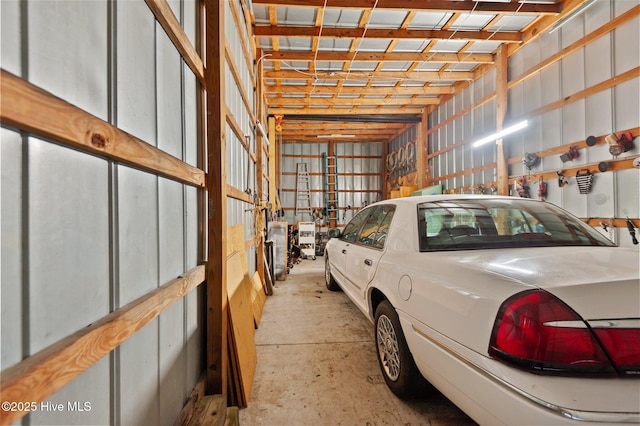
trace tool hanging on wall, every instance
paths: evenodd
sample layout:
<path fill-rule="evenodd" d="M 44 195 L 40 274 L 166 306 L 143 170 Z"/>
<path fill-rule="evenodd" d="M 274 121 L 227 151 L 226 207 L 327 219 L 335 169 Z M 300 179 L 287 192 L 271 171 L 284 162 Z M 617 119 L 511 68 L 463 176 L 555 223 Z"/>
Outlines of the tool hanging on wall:
<path fill-rule="evenodd" d="M 633 135 L 629 132 L 622 132 L 619 138 L 614 132 L 610 134 L 605 137 L 605 141 L 609 146 L 609 151 L 611 155 L 615 157 L 634 148 L 633 139 Z"/>
<path fill-rule="evenodd" d="M 520 178 L 514 182 L 514 188 L 518 194 L 521 198 L 530 198 L 529 187 L 526 183 L 526 181 L 524 177 Z"/>
<path fill-rule="evenodd" d="M 559 187 L 563 187 L 568 184 L 568 180 L 563 176 L 562 171 L 557 171 L 558 181 L 558 185 Z"/>
<path fill-rule="evenodd" d="M 632 242 L 634 245 L 638 245 L 638 241 L 635 235 L 636 235 L 635 228 L 632 221 L 631 221 L 628 217 L 626 222 L 627 228 L 632 238 Z"/>
<path fill-rule="evenodd" d="M 573 146 L 569 148 L 569 151 L 561 155 L 560 158 L 564 164 L 564 162 L 572 161 L 577 158 L 579 157 L 579 153 L 576 147 Z"/>
<path fill-rule="evenodd" d="M 579 192 L 582 194 L 588 194 L 591 189 L 593 181 L 593 176 L 589 170 L 585 169 L 581 169 L 576 172 L 576 180 Z"/>
<path fill-rule="evenodd" d="M 529 171 L 533 168 L 538 165 L 540 161 L 540 158 L 537 154 L 533 153 L 525 153 L 524 157 L 523 158 L 523 163 L 525 166 Z"/>
<path fill-rule="evenodd" d="M 540 177 L 538 182 L 539 186 L 538 191 L 538 196 L 541 200 L 545 201 L 547 194 L 547 185 L 542 178 L 543 177 Z"/>

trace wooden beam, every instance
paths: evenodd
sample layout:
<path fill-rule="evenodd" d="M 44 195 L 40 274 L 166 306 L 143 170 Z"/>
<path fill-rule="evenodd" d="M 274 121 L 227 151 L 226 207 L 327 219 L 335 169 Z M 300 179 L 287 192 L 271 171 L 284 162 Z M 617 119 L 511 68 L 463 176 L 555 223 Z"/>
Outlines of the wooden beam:
<path fill-rule="evenodd" d="M 304 94 L 335 95 L 339 94 L 346 95 L 361 95 L 365 94 L 370 95 L 430 95 L 453 94 L 453 86 L 395 86 L 387 87 L 343 86 L 340 88 L 336 86 L 316 85 L 310 88 L 305 85 L 278 85 L 272 84 L 264 86 L 266 93 L 273 94 Z"/>
<path fill-rule="evenodd" d="M 325 108 L 312 108 L 307 106 L 295 108 L 275 108 L 269 107 L 269 115 L 282 114 L 290 117 L 294 117 L 298 114 L 306 115 L 310 114 L 319 115 L 342 115 L 346 114 L 353 115 L 357 115 L 362 114 L 367 115 L 376 114 L 374 115 L 382 114 L 389 115 L 393 114 L 398 115 L 419 116 L 422 114 L 422 106 L 388 107 L 353 107 L 335 108 L 331 107 Z"/>
<path fill-rule="evenodd" d="M 325 80 L 329 81 L 340 80 L 350 81 L 349 80 L 377 79 L 392 80 L 396 79 L 401 80 L 445 81 L 469 80 L 473 80 L 473 73 L 464 71 L 445 71 L 441 72 L 433 71 L 392 71 L 352 72 L 348 73 L 342 72 L 328 72 L 316 73 L 312 75 L 295 71 L 265 71 L 265 78 L 270 79 L 307 80 Z"/>
<path fill-rule="evenodd" d="M 415 106 L 436 105 L 440 103 L 437 97 L 426 97 L 398 98 L 394 97 L 388 98 L 384 97 L 376 98 L 326 98 L 322 97 L 300 98 L 286 97 L 288 98 L 277 98 L 271 99 L 269 103 L 271 107 L 298 106 L 303 107 L 308 105 L 333 107 L 334 106 L 387 106 L 385 105 L 400 106 L 408 105 Z"/>
<path fill-rule="evenodd" d="M 206 60 L 205 77 L 207 93 L 207 135 L 208 171 L 207 175 L 208 207 L 207 306 L 206 330 L 207 336 L 205 345 L 207 354 L 207 394 L 227 394 L 228 368 L 228 304 L 226 254 L 220 247 L 226 247 L 226 136 L 225 75 L 226 69 L 224 17 L 225 2 L 214 0 L 204 0 L 206 24 Z"/>
<path fill-rule="evenodd" d="M 168 3 L 167 0 L 145 0 L 145 2 L 169 37 L 180 54 L 202 85 L 204 85 L 204 66 L 203 61 L 190 41 Z"/>
<path fill-rule="evenodd" d="M 428 61 L 433 62 L 456 63 L 494 63 L 494 55 L 490 53 L 471 53 L 467 54 L 455 53 L 432 53 L 392 52 L 387 53 L 367 52 L 357 52 L 353 53 L 349 52 L 303 51 L 265 51 L 266 60 L 271 61 L 332 61 L 336 62 L 343 61 L 374 62 L 387 61 L 410 62 L 423 62 Z"/>
<path fill-rule="evenodd" d="M 205 179 L 204 172 L 133 136 L 75 106 L 68 103 L 4 70 L 0 70 L 0 124 L 4 127 L 13 128 L 63 145 L 73 149 L 113 160 L 142 170 L 197 187 L 204 187 Z"/>
<path fill-rule="evenodd" d="M 501 45 L 498 49 L 496 64 L 496 131 L 502 131 L 504 122 L 508 109 L 508 62 L 507 49 L 506 45 Z M 499 195 L 509 195 L 509 186 L 508 182 L 509 168 L 507 161 L 507 156 L 503 142 L 503 138 L 496 141 L 497 159 L 497 178 L 498 184 L 497 186 Z"/>
<path fill-rule="evenodd" d="M 369 9 L 376 7 L 376 9 L 397 9 L 423 11 L 439 11 L 448 12 L 453 11 L 483 13 L 500 13 L 539 14 L 549 14 L 556 15 L 561 12 L 561 4 L 544 4 L 509 2 L 511 3 L 497 2 L 480 2 L 440 0 L 424 0 L 420 1 L 412 0 L 354 0 L 346 2 L 342 0 L 300 0 L 252 0 L 253 5 L 266 5 L 294 7 L 337 8 L 346 8 Z"/>
<path fill-rule="evenodd" d="M 367 28 L 342 28 L 299 26 L 270 26 L 262 25 L 254 27 L 254 36 L 259 37 L 323 37 L 339 39 L 349 38 L 358 39 L 365 37 L 369 39 L 416 39 L 459 40 L 482 41 L 490 40 L 505 43 L 522 43 L 522 33 L 516 32 L 465 31 L 435 30 L 395 29 Z"/>
<path fill-rule="evenodd" d="M 119 345 L 204 281 L 205 266 L 197 266 L 171 281 L 107 315 L 73 334 L 51 345 L 13 366 L 2 371 L 0 386 L 2 401 L 23 403 L 27 401 L 38 403 L 44 401 L 86 370 Z M 0 410 L 0 424 L 9 424 L 26 415 L 29 411 L 20 411 Z"/>

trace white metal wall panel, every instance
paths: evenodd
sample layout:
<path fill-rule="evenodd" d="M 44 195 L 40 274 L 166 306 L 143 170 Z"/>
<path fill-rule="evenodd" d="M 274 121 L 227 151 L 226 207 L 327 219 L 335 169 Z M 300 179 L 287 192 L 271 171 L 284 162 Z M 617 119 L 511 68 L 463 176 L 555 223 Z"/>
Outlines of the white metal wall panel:
<path fill-rule="evenodd" d="M 640 193 L 637 188 L 640 188 L 640 174 L 637 169 L 629 169 L 617 172 L 616 177 L 615 194 L 616 198 L 615 202 L 616 206 L 616 217 L 626 217 L 635 218 L 640 217 Z M 618 241 L 620 245 L 627 247 L 637 247 L 632 244 L 630 236 L 625 228 L 619 229 L 620 235 Z M 638 237 L 637 230 L 636 237 Z"/>
<path fill-rule="evenodd" d="M 97 0 L 95 1 L 31 1 L 27 3 L 28 15 L 28 47 L 29 81 L 104 120 L 108 119 L 107 96 L 107 0 Z"/>
<path fill-rule="evenodd" d="M 159 189 L 158 193 L 159 209 L 158 219 L 159 223 L 159 271 L 160 283 L 165 283 L 177 277 L 185 271 L 184 262 L 184 213 L 182 184 L 159 177 Z"/>
<path fill-rule="evenodd" d="M 127 1 L 116 3 L 117 28 L 116 69 L 117 75 L 116 94 L 116 123 L 118 127 L 152 145 L 156 145 L 156 114 L 155 61 L 155 18 L 144 2 L 131 2 Z"/>
<path fill-rule="evenodd" d="M 119 347 L 117 351 L 119 362 L 116 364 L 119 372 L 117 399 L 117 409 L 114 423 L 123 425 L 160 424 L 159 415 L 159 400 L 158 396 L 159 382 L 158 370 L 159 360 L 158 341 L 159 319 L 157 318 L 150 322 Z"/>
<path fill-rule="evenodd" d="M 158 270 L 158 234 L 159 230 L 158 215 L 158 178 L 153 175 L 120 165 L 117 169 L 118 193 L 118 239 L 118 307 L 122 307 L 139 297 L 158 287 L 159 283 Z"/>
<path fill-rule="evenodd" d="M 183 159 L 182 148 L 182 130 L 181 73 L 181 61 L 180 56 L 164 30 L 157 24 L 156 29 L 157 49 L 156 53 L 157 57 L 157 104 L 158 147 L 164 151 L 179 159 Z"/>
<path fill-rule="evenodd" d="M 16 75 L 20 76 L 22 70 L 21 63 L 21 52 L 22 50 L 20 32 L 20 19 L 21 17 L 20 8 L 27 5 L 20 1 L 10 0 L 0 2 L 0 47 L 2 68 Z"/>
<path fill-rule="evenodd" d="M 160 425 L 173 425 L 184 404 L 187 396 L 185 392 L 186 372 L 186 349 L 184 337 L 184 299 L 166 308 L 159 317 L 160 330 L 159 359 L 159 375 L 160 385 L 159 389 Z"/>
<path fill-rule="evenodd" d="M 638 93 L 640 93 L 640 79 L 637 78 L 621 84 L 614 88 L 615 103 L 614 106 L 616 113 L 615 121 L 616 129 L 628 129 L 638 126 L 638 117 L 640 117 L 640 102 L 638 102 Z M 636 140 L 636 150 L 633 152 L 637 152 L 639 143 Z"/>
<path fill-rule="evenodd" d="M 22 318 L 23 284 L 25 277 L 23 273 L 23 251 L 22 230 L 23 198 L 22 185 L 23 163 L 22 155 L 23 145 L 19 134 L 5 129 L 0 129 L 0 170 L 1 174 L 0 201 L 2 208 L 2 217 L 0 221 L 1 245 L 0 274 L 0 352 L 0 366 L 2 370 L 15 364 L 22 360 L 22 346 L 23 324 Z"/>
<path fill-rule="evenodd" d="M 197 141 L 199 140 L 198 125 L 198 93 L 199 87 L 196 78 L 191 72 L 187 64 L 182 63 L 182 67 L 184 86 L 184 139 L 186 142 L 184 149 L 184 161 L 196 167 L 198 166 L 198 146 Z"/>
<path fill-rule="evenodd" d="M 108 357 L 104 357 L 82 374 L 76 378 L 47 400 L 53 404 L 62 404 L 65 410 L 53 412 L 40 409 L 30 414 L 30 425 L 105 425 L 110 423 L 110 402 L 108 390 L 108 386 L 110 375 Z M 78 403 L 77 407 L 82 407 L 82 411 L 69 410 L 69 403 L 73 404 Z M 107 387 L 99 385 L 106 382 Z M 90 403 L 86 407 L 84 403 Z"/>
<path fill-rule="evenodd" d="M 108 178 L 106 161 L 30 137 L 29 142 L 29 224 L 29 306 L 31 347 L 30 355 L 95 321 L 109 312 L 109 275 Z"/>

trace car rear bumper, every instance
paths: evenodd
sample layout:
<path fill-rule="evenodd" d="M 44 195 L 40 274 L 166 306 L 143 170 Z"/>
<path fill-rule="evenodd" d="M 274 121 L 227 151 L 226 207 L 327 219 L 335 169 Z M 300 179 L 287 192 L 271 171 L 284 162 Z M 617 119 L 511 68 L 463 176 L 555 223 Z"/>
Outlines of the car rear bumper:
<path fill-rule="evenodd" d="M 620 406 L 611 411 L 597 410 L 582 410 L 550 402 L 554 397 L 542 398 L 539 391 L 545 381 L 550 381 L 548 377 L 519 372 L 516 374 L 527 375 L 529 387 L 516 385 L 504 379 L 507 372 L 512 373 L 510 367 L 486 368 L 479 362 L 472 361 L 466 353 L 472 352 L 467 348 L 461 347 L 456 349 L 442 344 L 435 336 L 433 331 L 411 323 L 407 318 L 400 314 L 402 326 L 409 345 L 413 352 L 421 356 L 413 356 L 420 370 L 430 382 L 471 417 L 480 424 L 539 425 L 585 424 L 590 426 L 600 424 L 640 424 L 640 381 L 633 379 L 620 379 L 614 383 L 608 382 L 599 392 L 600 398 L 615 398 L 620 394 L 628 401 L 637 401 L 623 404 L 625 409 L 619 410 Z M 576 389 L 577 400 L 584 396 L 584 389 Z M 613 387 L 617 389 L 613 395 L 607 391 Z M 497 361 L 488 360 L 495 367 Z M 557 382 L 563 378 L 551 378 Z"/>

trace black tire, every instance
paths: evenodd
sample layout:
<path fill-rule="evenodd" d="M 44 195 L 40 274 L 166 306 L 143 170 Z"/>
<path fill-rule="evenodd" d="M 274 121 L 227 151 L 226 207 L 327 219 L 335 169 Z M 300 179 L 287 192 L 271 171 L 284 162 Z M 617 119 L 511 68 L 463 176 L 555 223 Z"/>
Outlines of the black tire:
<path fill-rule="evenodd" d="M 332 275 L 329 262 L 329 258 L 327 254 L 325 254 L 325 283 L 328 290 L 333 291 L 338 291 L 341 289 L 340 288 L 335 280 Z"/>
<path fill-rule="evenodd" d="M 378 305 L 375 315 L 375 331 L 376 351 L 381 371 L 387 385 L 394 394 L 402 399 L 410 399 L 420 395 L 425 388 L 426 382 L 419 371 L 406 342 L 396 311 L 389 302 L 385 300 Z"/>

